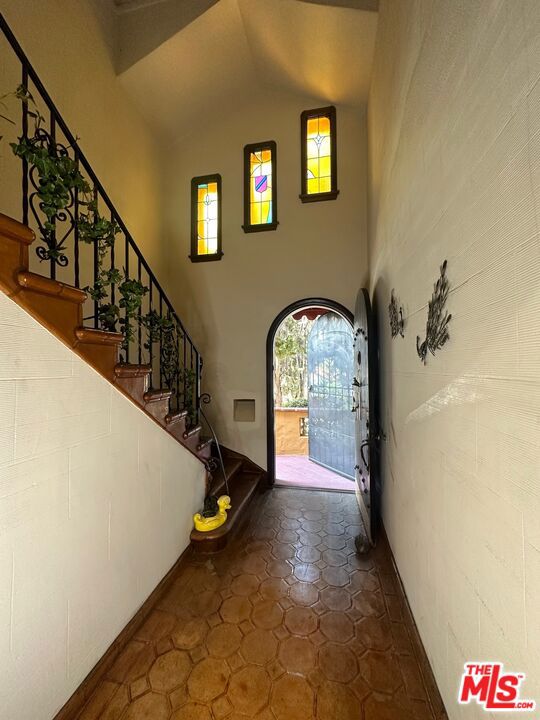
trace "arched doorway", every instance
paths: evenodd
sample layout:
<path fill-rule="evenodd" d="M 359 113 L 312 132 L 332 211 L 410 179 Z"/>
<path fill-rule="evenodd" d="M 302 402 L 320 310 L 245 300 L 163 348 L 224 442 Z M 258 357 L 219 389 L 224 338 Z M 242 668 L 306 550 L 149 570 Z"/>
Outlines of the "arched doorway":
<path fill-rule="evenodd" d="M 308 347 L 310 356 L 305 369 L 308 374 L 308 392 L 304 392 L 303 407 L 288 408 L 296 413 L 294 422 L 302 424 L 302 417 L 307 418 L 311 428 L 306 444 L 309 460 L 324 469 L 311 475 L 319 481 L 312 485 L 301 480 L 298 485 L 320 487 L 321 477 L 336 473 L 337 481 L 329 485 L 336 489 L 354 491 L 354 431 L 351 412 L 352 398 L 351 382 L 353 370 L 353 355 L 352 336 L 353 314 L 338 302 L 322 298 L 307 298 L 293 303 L 281 311 L 271 325 L 267 339 L 267 462 L 269 480 L 273 484 L 276 480 L 276 421 L 283 428 L 284 407 L 276 408 L 275 378 L 275 365 L 280 363 L 276 353 L 276 341 L 281 342 L 284 327 L 293 319 L 311 323 L 308 330 L 309 338 L 305 336 L 307 357 Z M 298 476 L 304 477 L 305 464 Z M 285 459 L 280 455 L 280 463 Z M 292 419 L 288 413 L 287 421 Z"/>

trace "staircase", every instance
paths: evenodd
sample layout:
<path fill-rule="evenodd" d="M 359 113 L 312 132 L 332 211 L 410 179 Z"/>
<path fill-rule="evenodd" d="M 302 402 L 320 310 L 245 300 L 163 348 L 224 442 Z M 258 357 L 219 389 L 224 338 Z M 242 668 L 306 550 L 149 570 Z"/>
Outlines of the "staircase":
<path fill-rule="evenodd" d="M 130 399 L 207 467 L 207 493 L 219 495 L 225 492 L 226 480 L 213 455 L 217 452 L 212 439 L 203 437 L 200 416 L 202 358 L 176 312 L 61 116 L 1 14 L 0 28 L 21 64 L 22 83 L 13 95 L 19 105 L 20 126 L 13 153 L 21 159 L 22 223 L 0 212 L 0 288 Z M 197 551 L 210 552 L 222 549 L 245 515 L 245 511 L 266 473 L 248 459 L 224 448 L 225 469 L 232 505 L 226 524 L 211 533 L 192 532 L 192 544 Z"/>

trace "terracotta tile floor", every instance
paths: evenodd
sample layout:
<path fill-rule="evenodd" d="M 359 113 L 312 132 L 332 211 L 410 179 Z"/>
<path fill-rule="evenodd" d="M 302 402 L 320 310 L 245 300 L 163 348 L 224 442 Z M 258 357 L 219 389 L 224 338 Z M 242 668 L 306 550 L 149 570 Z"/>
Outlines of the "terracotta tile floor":
<path fill-rule="evenodd" d="M 429 720 L 445 717 L 435 693 L 425 691 L 432 684 L 398 586 L 386 545 L 381 543 L 368 559 L 355 556 L 354 539 L 360 529 L 355 497 L 349 494 L 314 492 L 292 489 L 277 489 L 256 499 L 250 523 L 224 552 L 210 558 L 191 556 L 168 592 L 129 643 L 81 713 L 80 720 L 238 720 L 245 718 L 264 720 Z"/>

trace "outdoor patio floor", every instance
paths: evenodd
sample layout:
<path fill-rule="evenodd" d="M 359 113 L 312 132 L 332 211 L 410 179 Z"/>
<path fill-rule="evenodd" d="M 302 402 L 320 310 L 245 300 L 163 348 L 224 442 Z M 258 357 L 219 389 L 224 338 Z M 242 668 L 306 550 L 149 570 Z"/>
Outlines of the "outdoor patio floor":
<path fill-rule="evenodd" d="M 328 490 L 350 492 L 354 492 L 354 481 L 345 478 L 311 461 L 308 456 L 294 455 L 276 455 L 276 484 L 289 487 L 295 487 L 314 488 L 320 490 Z"/>

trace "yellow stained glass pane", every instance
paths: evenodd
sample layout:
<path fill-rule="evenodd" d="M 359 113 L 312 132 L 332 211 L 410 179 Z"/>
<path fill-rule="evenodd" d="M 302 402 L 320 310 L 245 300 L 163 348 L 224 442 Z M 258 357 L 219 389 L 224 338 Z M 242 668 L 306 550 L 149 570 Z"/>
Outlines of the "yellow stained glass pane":
<path fill-rule="evenodd" d="M 327 177 L 331 176 L 331 167 L 330 156 L 322 157 L 319 162 L 319 172 L 321 177 Z"/>
<path fill-rule="evenodd" d="M 315 179 L 308 179 L 307 182 L 307 190 L 308 194 L 312 194 L 320 192 L 319 191 L 319 181 L 316 177 Z"/>
<path fill-rule="evenodd" d="M 331 178 L 329 177 L 322 177 L 319 182 L 319 192 L 330 192 L 332 188 L 331 187 Z"/>
<path fill-rule="evenodd" d="M 207 246 L 206 242 L 203 238 L 199 237 L 198 240 L 198 249 L 197 251 L 199 255 L 202 255 L 207 254 Z"/>
<path fill-rule="evenodd" d="M 267 150 L 264 150 L 260 153 L 262 162 L 265 163 L 270 163 L 272 158 L 271 157 L 271 150 L 269 149 L 265 149 Z"/>
<path fill-rule="evenodd" d="M 261 207 L 261 203 L 256 202 L 251 204 L 250 211 L 250 220 L 251 224 L 261 224 L 262 220 Z"/>
<path fill-rule="evenodd" d="M 307 178 L 314 178 L 318 177 L 319 173 L 319 161 L 317 157 L 313 159 L 308 159 L 307 164 Z"/>

